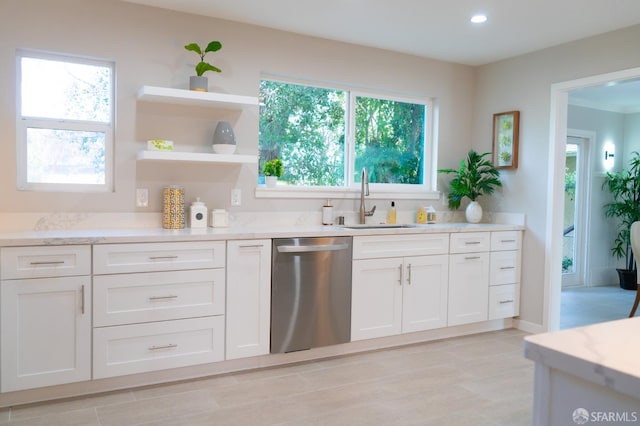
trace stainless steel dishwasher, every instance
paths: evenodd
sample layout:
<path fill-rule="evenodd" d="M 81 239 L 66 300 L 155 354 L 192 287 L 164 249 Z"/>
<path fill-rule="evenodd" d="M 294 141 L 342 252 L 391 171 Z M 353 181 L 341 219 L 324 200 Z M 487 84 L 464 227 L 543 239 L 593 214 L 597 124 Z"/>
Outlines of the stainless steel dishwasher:
<path fill-rule="evenodd" d="M 309 238 L 274 239 L 272 250 L 271 315 L 271 353 L 291 352 L 350 341 L 351 317 L 351 285 L 352 237 L 315 237 Z"/>

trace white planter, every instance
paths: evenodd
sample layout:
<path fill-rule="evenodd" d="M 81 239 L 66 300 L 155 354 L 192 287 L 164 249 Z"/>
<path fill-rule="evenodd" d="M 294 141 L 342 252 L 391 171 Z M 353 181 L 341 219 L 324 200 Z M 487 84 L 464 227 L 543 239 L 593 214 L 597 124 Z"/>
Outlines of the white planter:
<path fill-rule="evenodd" d="M 482 220 L 483 211 L 481 205 L 477 201 L 473 201 L 466 207 L 465 214 L 466 218 L 469 223 L 478 223 Z"/>
<path fill-rule="evenodd" d="M 204 76 L 190 76 L 190 90 L 195 91 L 203 92 L 207 92 L 208 90 L 208 78 Z"/>
<path fill-rule="evenodd" d="M 278 178 L 277 176 L 265 176 L 265 182 L 267 187 L 269 188 L 273 188 L 276 186 Z"/>

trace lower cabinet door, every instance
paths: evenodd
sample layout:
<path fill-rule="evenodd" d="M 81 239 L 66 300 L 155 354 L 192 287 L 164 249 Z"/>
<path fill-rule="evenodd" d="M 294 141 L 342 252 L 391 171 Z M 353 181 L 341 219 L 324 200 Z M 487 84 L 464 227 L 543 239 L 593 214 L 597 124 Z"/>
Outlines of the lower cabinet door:
<path fill-rule="evenodd" d="M 488 320 L 489 266 L 489 252 L 481 252 L 449 255 L 449 275 L 448 326 L 484 321 Z"/>
<path fill-rule="evenodd" d="M 403 304 L 402 313 L 402 333 L 413 332 L 445 327 L 447 323 L 448 277 L 448 255 L 436 255 L 433 256 L 405 257 L 404 262 Z"/>
<path fill-rule="evenodd" d="M 352 282 L 352 320 L 351 341 L 387 336 L 400 334 L 402 325 L 402 287 L 403 263 L 402 258 L 392 258 L 388 259 L 377 259 L 357 260 L 353 261 Z"/>
<path fill-rule="evenodd" d="M 224 316 L 217 316 L 139 324 L 95 328 L 93 334 L 93 379 L 167 369 L 224 360 Z"/>
<path fill-rule="evenodd" d="M 261 240 L 227 241 L 227 280 L 226 317 L 226 359 L 233 359 L 268 354 L 270 347 L 271 258 L 271 240 Z"/>
<path fill-rule="evenodd" d="M 87 276 L 8 280 L 3 280 L 0 284 L 1 318 L 1 391 L 6 392 L 88 380 L 91 378 L 91 278 Z"/>

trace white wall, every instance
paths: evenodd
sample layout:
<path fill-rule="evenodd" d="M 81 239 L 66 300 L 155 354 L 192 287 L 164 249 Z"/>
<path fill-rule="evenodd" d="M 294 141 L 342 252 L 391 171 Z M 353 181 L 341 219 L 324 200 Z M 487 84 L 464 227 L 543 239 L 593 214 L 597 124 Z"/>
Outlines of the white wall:
<path fill-rule="evenodd" d="M 219 91 L 257 97 L 259 77 L 264 73 L 322 82 L 334 82 L 393 93 L 436 98 L 440 112 L 439 133 L 440 139 L 439 164 L 453 167 L 470 146 L 475 69 L 469 67 L 235 23 L 110 0 L 22 0 L 0 2 L 0 93 L 0 127 L 3 155 L 0 159 L 0 212 L 49 212 L 78 211 L 101 212 L 159 212 L 161 188 L 171 183 L 185 186 L 187 203 L 199 195 L 209 207 L 230 208 L 230 189 L 242 188 L 243 206 L 232 211 L 319 211 L 323 200 L 290 200 L 256 199 L 257 166 L 165 165 L 136 163 L 135 156 L 149 138 L 171 139 L 190 149 L 209 149 L 216 122 L 224 119 L 234 123 L 240 153 L 257 154 L 258 109 L 242 113 L 206 109 L 171 107 L 136 101 L 136 91 L 144 85 L 186 88 L 197 55 L 182 48 L 189 42 L 205 44 L 214 38 L 223 42 L 222 50 L 206 57 L 223 70 L 222 74 L 208 73 L 211 87 Z M 117 112 L 115 192 L 108 194 L 48 194 L 16 190 L 15 149 L 15 52 L 17 48 L 29 48 L 114 59 L 117 69 Z M 150 188 L 150 208 L 136 210 L 134 203 L 135 186 Z M 336 203 L 336 210 L 357 210 L 356 199 Z M 417 209 L 419 200 L 401 200 L 397 209 Z"/>
<path fill-rule="evenodd" d="M 607 34 L 578 41 L 479 67 L 475 103 L 472 145 L 478 149 L 490 149 L 491 115 L 499 111 L 521 110 L 519 169 L 505 174 L 505 187 L 502 196 L 493 198 L 493 209 L 503 211 L 524 211 L 527 217 L 527 227 L 523 247 L 523 269 L 521 297 L 521 319 L 532 324 L 544 324 L 545 282 L 545 240 L 548 223 L 546 218 L 550 144 L 550 89 L 552 84 L 640 66 L 640 51 L 637 47 L 637 41 L 640 37 L 640 25 Z"/>

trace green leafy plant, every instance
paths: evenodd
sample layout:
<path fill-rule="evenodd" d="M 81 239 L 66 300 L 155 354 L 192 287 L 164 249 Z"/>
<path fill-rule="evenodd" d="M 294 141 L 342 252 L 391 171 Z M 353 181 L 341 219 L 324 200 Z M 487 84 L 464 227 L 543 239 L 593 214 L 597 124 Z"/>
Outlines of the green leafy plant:
<path fill-rule="evenodd" d="M 602 187 L 604 189 L 608 189 L 612 195 L 613 201 L 604 205 L 606 217 L 618 218 L 617 232 L 611 250 L 612 254 L 618 258 L 625 258 L 626 269 L 630 271 L 635 270 L 636 266 L 630 243 L 630 230 L 633 222 L 640 220 L 640 153 L 633 151 L 627 168 L 617 172 L 607 172 Z"/>
<path fill-rule="evenodd" d="M 283 163 L 279 158 L 275 158 L 271 160 L 266 162 L 265 161 L 263 168 L 263 172 L 265 176 L 270 176 L 281 177 L 283 173 Z"/>
<path fill-rule="evenodd" d="M 484 158 L 490 154 L 489 152 L 478 154 L 474 150 L 470 150 L 466 158 L 461 160 L 459 169 L 439 169 L 438 173 L 456 174 L 450 183 L 450 191 L 448 195 L 448 205 L 450 209 L 455 209 L 459 208 L 462 200 L 466 197 L 475 202 L 479 196 L 492 194 L 496 187 L 502 186 L 499 176 L 499 172 L 488 159 Z"/>
<path fill-rule="evenodd" d="M 202 76 L 205 72 L 210 71 L 221 73 L 221 69 L 210 64 L 204 61 L 205 55 L 210 52 L 216 52 L 222 48 L 221 42 L 217 41 L 211 41 L 203 51 L 197 43 L 191 43 L 184 46 L 187 51 L 192 51 L 198 54 L 200 58 L 200 62 L 195 66 L 195 69 L 197 76 Z"/>

